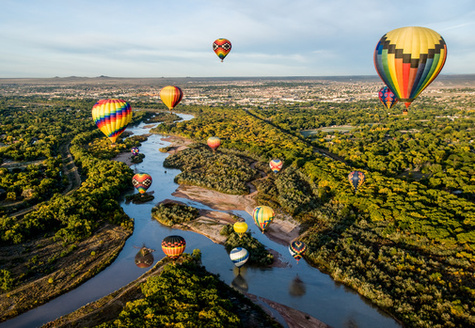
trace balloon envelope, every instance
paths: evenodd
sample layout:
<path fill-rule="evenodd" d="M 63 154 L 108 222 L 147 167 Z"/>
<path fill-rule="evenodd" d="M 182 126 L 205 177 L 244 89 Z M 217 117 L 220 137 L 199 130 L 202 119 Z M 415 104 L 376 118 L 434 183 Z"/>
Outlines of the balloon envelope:
<path fill-rule="evenodd" d="M 272 159 L 269 164 L 269 165 L 271 169 L 274 173 L 277 173 L 282 169 L 283 165 L 282 161 L 279 159 Z"/>
<path fill-rule="evenodd" d="M 131 150 L 132 155 L 135 156 L 139 154 L 139 148 L 135 147 L 132 147 Z"/>
<path fill-rule="evenodd" d="M 178 87 L 174 86 L 167 86 L 163 88 L 162 88 L 160 92 L 160 97 L 163 103 L 167 106 L 170 111 L 182 100 L 183 94 L 182 90 Z"/>
<path fill-rule="evenodd" d="M 148 188 L 149 188 L 152 183 L 152 178 L 149 174 L 143 173 L 138 173 L 133 176 L 132 181 L 132 182 L 134 186 L 139 192 L 139 193 L 144 194 Z"/>
<path fill-rule="evenodd" d="M 239 247 L 235 247 L 237 248 L 232 249 L 229 256 L 234 265 L 239 268 L 245 264 L 249 258 L 249 253 L 245 248 Z"/>
<path fill-rule="evenodd" d="M 306 244 L 304 242 L 300 241 L 294 241 L 290 243 L 289 247 L 289 251 L 292 256 L 297 260 L 297 262 L 301 259 L 307 248 Z"/>
<path fill-rule="evenodd" d="M 232 45 L 230 41 L 224 38 L 219 38 L 213 42 L 213 50 L 219 58 L 220 58 L 222 62 L 224 59 L 229 53 L 231 51 Z"/>
<path fill-rule="evenodd" d="M 398 101 L 398 100 L 395 94 L 386 86 L 385 86 L 380 89 L 380 90 L 378 94 L 379 99 L 381 102 L 387 109 L 391 109 Z"/>
<path fill-rule="evenodd" d="M 359 187 L 364 183 L 365 177 L 364 173 L 359 171 L 353 171 L 348 175 L 348 179 L 350 183 L 354 188 L 354 192 L 356 192 Z"/>
<path fill-rule="evenodd" d="M 175 235 L 171 235 L 164 238 L 162 242 L 162 249 L 165 254 L 170 258 L 173 259 L 177 259 L 184 251 L 186 247 L 186 242 L 184 238 L 180 236 Z"/>
<path fill-rule="evenodd" d="M 241 236 L 247 231 L 248 227 L 249 226 L 245 223 L 247 222 L 239 222 L 241 221 L 234 223 L 233 228 L 236 233 Z"/>
<path fill-rule="evenodd" d="M 437 76 L 443 67 L 445 63 L 447 55 L 447 47 L 443 38 L 436 32 L 428 28 L 420 27 L 403 27 L 391 31 L 385 34 L 380 40 L 376 46 L 374 53 L 374 65 L 380 77 L 400 101 L 404 102 L 407 108 L 412 102 Z"/>
<path fill-rule="evenodd" d="M 210 137 L 207 139 L 207 143 L 210 148 L 214 151 L 220 146 L 221 142 L 220 138 L 213 136 L 215 137 Z"/>
<path fill-rule="evenodd" d="M 104 100 L 100 100 L 92 107 L 92 116 L 95 123 L 98 127 L 111 141 L 114 144 L 119 136 L 126 128 L 132 117 L 132 110 L 130 105 L 126 101 L 119 99 L 106 99 Z"/>
<path fill-rule="evenodd" d="M 271 208 L 267 206 L 257 206 L 253 211 L 253 218 L 257 226 L 261 228 L 262 232 L 266 231 L 265 230 L 272 221 L 274 218 L 275 214 L 272 208 Z"/>

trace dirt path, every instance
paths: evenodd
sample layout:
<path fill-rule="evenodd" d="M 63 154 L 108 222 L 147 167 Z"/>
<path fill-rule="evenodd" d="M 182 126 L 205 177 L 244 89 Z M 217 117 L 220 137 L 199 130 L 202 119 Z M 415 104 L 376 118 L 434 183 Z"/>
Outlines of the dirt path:
<path fill-rule="evenodd" d="M 69 182 L 67 188 L 61 193 L 64 195 L 69 194 L 73 192 L 79 188 L 81 184 L 81 179 L 79 174 L 78 169 L 74 162 L 73 157 L 69 151 L 70 142 L 60 145 L 60 152 L 62 157 L 63 167 L 63 174 L 67 177 Z M 10 214 L 10 216 L 15 218 L 20 217 L 37 209 L 37 205 L 35 205 Z"/>
<path fill-rule="evenodd" d="M 62 194 L 64 195 L 72 192 L 80 187 L 81 183 L 81 178 L 79 174 L 78 169 L 74 162 L 73 156 L 71 154 L 69 150 L 70 146 L 70 141 L 66 144 L 62 144 L 60 147 L 60 152 L 62 156 L 63 168 L 63 173 L 68 177 L 69 183 L 67 187 Z"/>

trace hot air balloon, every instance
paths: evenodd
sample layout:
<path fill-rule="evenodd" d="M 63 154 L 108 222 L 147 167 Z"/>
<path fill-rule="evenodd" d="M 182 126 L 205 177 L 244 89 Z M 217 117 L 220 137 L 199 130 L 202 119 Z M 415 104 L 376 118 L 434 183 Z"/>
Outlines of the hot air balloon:
<path fill-rule="evenodd" d="M 174 86 L 167 86 L 163 88 L 162 88 L 160 92 L 160 97 L 163 103 L 167 106 L 170 111 L 182 100 L 183 94 L 182 90 L 178 87 Z"/>
<path fill-rule="evenodd" d="M 387 109 L 391 109 L 398 101 L 398 100 L 394 93 L 386 86 L 385 86 L 380 89 L 378 95 L 381 102 Z"/>
<path fill-rule="evenodd" d="M 356 193 L 357 189 L 364 183 L 365 177 L 364 173 L 359 171 L 353 171 L 348 175 L 348 179 L 350 183 L 354 188 L 354 192 Z"/>
<path fill-rule="evenodd" d="M 131 150 L 132 155 L 135 156 L 139 154 L 139 148 L 135 147 L 132 147 Z"/>
<path fill-rule="evenodd" d="M 234 231 L 238 234 L 241 239 L 242 237 L 247 230 L 248 229 L 248 225 L 244 222 L 239 221 L 235 223 L 234 223 L 233 227 Z"/>
<path fill-rule="evenodd" d="M 279 159 L 272 159 L 269 164 L 269 165 L 271 169 L 274 173 L 278 173 L 282 168 L 283 164 L 281 160 Z"/>
<path fill-rule="evenodd" d="M 184 251 L 186 247 L 186 242 L 184 238 L 180 236 L 175 235 L 171 235 L 164 238 L 162 242 L 162 249 L 163 251 L 169 258 L 174 260 L 181 256 L 181 255 Z"/>
<path fill-rule="evenodd" d="M 272 208 L 271 208 L 267 206 L 257 206 L 253 211 L 253 218 L 256 224 L 257 225 L 261 228 L 262 232 L 263 233 L 264 233 L 266 228 L 271 223 L 274 218 L 275 214 Z"/>
<path fill-rule="evenodd" d="M 443 38 L 436 32 L 428 28 L 422 27 L 403 27 L 391 31 L 387 33 L 381 38 L 376 47 L 374 53 L 374 63 L 379 76 L 400 101 L 404 102 L 407 109 L 415 98 L 437 77 L 445 63 L 447 55 L 447 47 Z"/>
<path fill-rule="evenodd" d="M 224 38 L 216 39 L 213 43 L 213 50 L 216 54 L 221 60 L 222 63 L 224 59 L 228 54 L 231 51 L 232 45 L 230 41 Z"/>
<path fill-rule="evenodd" d="M 245 248 L 239 247 L 235 247 L 237 248 L 232 249 L 229 256 L 234 265 L 239 268 L 243 266 L 247 261 L 249 258 L 249 253 Z"/>
<path fill-rule="evenodd" d="M 155 251 L 144 246 L 139 251 L 136 255 L 135 258 L 135 264 L 140 268 L 145 268 L 149 267 L 153 264 L 154 258 L 152 252 Z"/>
<path fill-rule="evenodd" d="M 130 106 L 126 101 L 119 99 L 106 99 L 104 100 L 100 100 L 92 107 L 92 116 L 95 123 L 98 127 L 111 141 L 114 146 L 115 143 L 120 134 L 125 130 L 132 117 L 132 110 Z"/>
<path fill-rule="evenodd" d="M 289 251 L 290 253 L 294 258 L 297 262 L 301 259 L 307 248 L 306 244 L 304 242 L 300 241 L 294 241 L 290 243 L 289 247 Z"/>
<path fill-rule="evenodd" d="M 148 188 L 149 188 L 152 183 L 152 178 L 149 174 L 143 173 L 138 173 L 133 176 L 132 181 L 134 187 L 138 190 L 140 194 L 144 194 Z"/>
<path fill-rule="evenodd" d="M 210 148 L 214 151 L 221 145 L 221 141 L 219 137 L 217 137 L 213 136 L 215 137 L 210 137 L 207 139 L 207 143 Z"/>

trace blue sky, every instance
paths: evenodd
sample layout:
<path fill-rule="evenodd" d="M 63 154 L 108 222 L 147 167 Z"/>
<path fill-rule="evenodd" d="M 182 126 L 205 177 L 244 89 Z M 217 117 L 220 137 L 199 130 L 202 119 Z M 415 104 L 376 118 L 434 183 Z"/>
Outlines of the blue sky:
<path fill-rule="evenodd" d="M 392 29 L 405 26 L 422 26 L 431 28 L 443 36 L 448 46 L 448 58 L 442 74 L 475 74 L 475 0 L 408 0 L 389 1 L 357 0 L 183 0 L 156 1 L 142 0 L 133 1 L 85 0 L 52 1 L 44 0 L 2 0 L 0 14 L 0 78 L 16 77 L 93 76 L 105 75 L 116 77 L 163 77 L 286 76 L 377 75 L 373 65 L 373 50 L 381 36 Z M 212 42 L 221 36 L 230 39 L 234 48 L 222 64 L 212 50 Z"/>

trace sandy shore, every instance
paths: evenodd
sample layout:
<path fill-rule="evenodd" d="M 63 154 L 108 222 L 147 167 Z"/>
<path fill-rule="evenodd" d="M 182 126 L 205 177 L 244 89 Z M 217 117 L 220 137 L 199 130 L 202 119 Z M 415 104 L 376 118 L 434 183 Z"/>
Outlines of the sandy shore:
<path fill-rule="evenodd" d="M 252 194 L 248 195 L 230 195 L 196 186 L 180 185 L 172 195 L 174 196 L 192 200 L 199 202 L 217 210 L 224 211 L 241 210 L 246 212 L 251 215 L 254 208 L 258 205 L 253 198 Z M 287 245 L 299 236 L 300 227 L 297 222 L 287 215 L 277 214 L 272 223 L 270 224 L 265 233 L 270 239 L 282 244 Z M 217 217 L 228 213 L 215 212 Z"/>
<path fill-rule="evenodd" d="M 236 218 L 232 214 L 220 211 L 226 211 L 239 210 L 244 211 L 251 215 L 254 208 L 258 205 L 253 197 L 257 193 L 254 191 L 248 195 L 230 195 L 196 186 L 180 185 L 172 195 L 176 197 L 193 200 L 206 205 L 217 211 L 200 210 L 200 216 L 196 219 L 183 225 L 172 226 L 173 228 L 184 229 L 188 229 L 201 234 L 212 240 L 214 243 L 224 244 L 226 237 L 220 235 L 221 228 L 228 224 L 236 222 Z M 258 304 L 272 316 L 272 311 L 277 311 L 286 322 L 289 328 L 298 328 L 309 327 L 326 328 L 330 326 L 307 314 L 278 303 L 253 295 L 247 294 L 248 297 Z M 277 214 L 273 221 L 269 226 L 265 232 L 268 237 L 276 242 L 287 246 L 290 242 L 299 237 L 300 226 L 291 216 L 282 214 Z M 171 142 L 169 153 L 171 154 L 184 149 L 194 141 L 175 136 L 168 136 L 160 140 Z M 279 260 L 280 256 L 277 252 L 273 252 L 276 260 L 275 266 L 286 266 L 287 264 Z M 120 155 L 115 158 L 115 160 L 127 163 L 127 156 Z M 163 200 L 164 204 L 172 200 Z"/>

